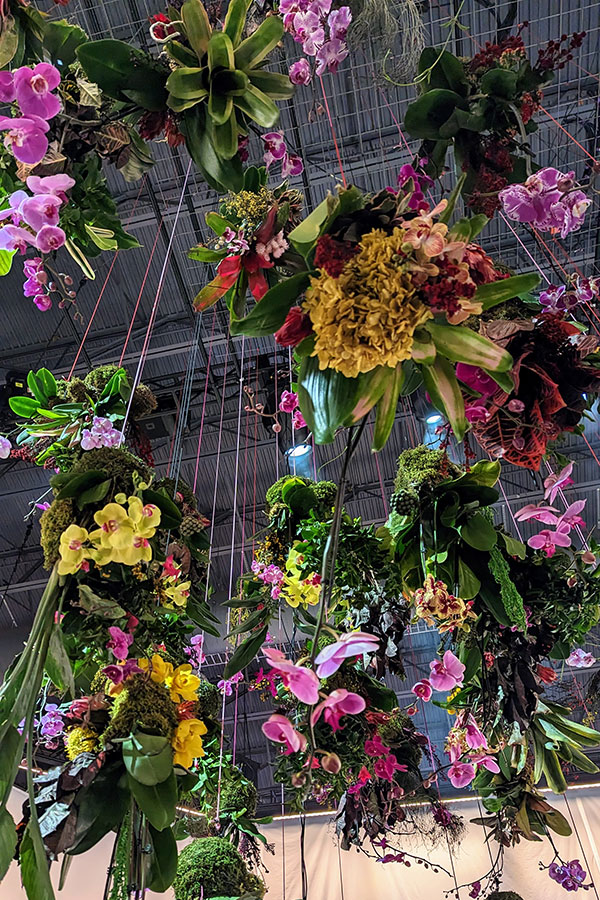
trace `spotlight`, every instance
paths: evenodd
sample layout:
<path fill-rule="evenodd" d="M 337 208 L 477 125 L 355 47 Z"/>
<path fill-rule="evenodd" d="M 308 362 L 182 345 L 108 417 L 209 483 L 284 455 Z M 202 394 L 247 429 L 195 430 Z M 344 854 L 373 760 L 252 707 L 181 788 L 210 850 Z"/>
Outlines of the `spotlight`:
<path fill-rule="evenodd" d="M 286 451 L 285 455 L 287 462 L 289 473 L 295 475 L 310 478 L 312 469 L 312 445 L 305 443 L 302 443 L 292 446 Z"/>
<path fill-rule="evenodd" d="M 425 420 L 428 426 L 438 425 L 442 420 L 442 415 L 438 413 L 434 413 L 427 416 Z"/>

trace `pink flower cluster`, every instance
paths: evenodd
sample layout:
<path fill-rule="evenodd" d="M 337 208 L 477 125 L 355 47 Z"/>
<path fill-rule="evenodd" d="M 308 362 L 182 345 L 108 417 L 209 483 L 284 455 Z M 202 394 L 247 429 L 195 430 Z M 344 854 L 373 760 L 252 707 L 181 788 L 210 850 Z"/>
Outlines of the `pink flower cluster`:
<path fill-rule="evenodd" d="M 123 433 L 114 428 L 113 424 L 110 419 L 102 417 L 94 417 L 91 428 L 83 429 L 80 442 L 82 450 L 87 450 L 96 449 L 102 447 L 118 447 L 123 439 Z"/>
<path fill-rule="evenodd" d="M 555 314 L 561 314 L 569 312 L 582 303 L 588 303 L 600 296 L 600 278 L 589 279 L 579 276 L 572 286 L 568 288 L 564 285 L 556 286 L 550 286 L 539 294 L 539 302 L 544 308 L 544 312 Z"/>
<path fill-rule="evenodd" d="M 206 658 L 203 652 L 204 635 L 200 634 L 195 634 L 190 639 L 190 646 L 185 648 L 184 647 L 184 652 L 189 658 L 190 663 L 194 669 L 200 669 Z M 173 557 L 172 556 L 168 558 L 172 561 Z"/>
<path fill-rule="evenodd" d="M 278 132 L 271 132 L 261 136 L 265 146 L 265 151 L 262 158 L 268 170 L 274 162 L 281 162 L 281 176 L 285 178 L 298 175 L 302 173 L 304 169 L 304 165 L 302 159 L 297 155 L 288 153 L 285 139 L 282 133 Z"/>
<path fill-rule="evenodd" d="M 447 738 L 446 747 L 451 764 L 448 771 L 448 777 L 454 787 L 459 789 L 467 786 L 472 782 L 479 768 L 482 767 L 495 774 L 501 770 L 495 758 L 490 754 L 486 737 L 481 731 L 475 719 L 471 713 L 464 710 L 457 715 L 456 723 L 450 731 Z"/>
<path fill-rule="evenodd" d="M 373 771 L 376 777 L 392 782 L 396 771 L 406 772 L 408 768 L 405 764 L 398 764 L 397 757 L 392 753 L 390 748 L 384 745 L 379 734 L 376 731 L 372 738 L 365 741 L 364 747 L 366 755 L 370 757 L 376 758 Z M 366 779 L 363 772 L 359 781 L 366 783 Z"/>
<path fill-rule="evenodd" d="M 508 217 L 522 223 L 528 223 L 544 232 L 559 228 L 562 238 L 579 229 L 583 223 L 586 210 L 591 203 L 583 191 L 577 188 L 574 179 L 574 172 L 563 173 L 551 167 L 541 169 L 529 177 L 524 184 L 516 184 L 510 185 L 499 192 L 499 198 Z"/>
<path fill-rule="evenodd" d="M 243 680 L 243 676 L 242 672 L 238 672 L 229 679 L 222 679 L 217 682 L 217 686 L 226 697 L 232 696 L 235 684 L 236 684 Z"/>
<path fill-rule="evenodd" d="M 252 571 L 256 576 L 260 580 L 267 584 L 272 585 L 271 590 L 271 595 L 272 599 L 278 599 L 281 593 L 281 586 L 285 577 L 284 573 L 280 568 L 273 564 L 268 565 L 253 559 L 251 566 Z"/>
<path fill-rule="evenodd" d="M 279 406 L 279 410 L 285 413 L 292 414 L 292 428 L 296 430 L 307 427 L 303 416 L 298 406 L 298 395 L 294 392 L 284 390 L 281 395 Z"/>
<path fill-rule="evenodd" d="M 588 874 L 582 867 L 578 859 L 576 859 L 560 864 L 553 861 L 548 868 L 548 873 L 551 879 L 555 881 L 559 884 L 567 891 L 572 892 L 581 889 L 587 890 L 594 886 L 591 884 L 583 884 Z"/>
<path fill-rule="evenodd" d="M 335 74 L 339 65 L 349 54 L 345 40 L 348 28 L 352 20 L 352 15 L 349 7 L 343 6 L 335 10 L 331 10 L 332 0 L 281 0 L 279 11 L 283 16 L 284 26 L 297 43 L 302 44 L 302 48 L 307 57 L 314 57 L 316 64 L 316 74 L 320 76 L 327 70 Z M 313 73 L 309 59 L 303 58 L 291 65 L 289 73 L 290 79 L 294 84 L 308 84 L 312 81 Z M 326 28 L 329 33 L 326 39 Z"/>
<path fill-rule="evenodd" d="M 534 549 L 542 550 L 548 558 L 555 554 L 557 547 L 565 548 L 570 546 L 572 541 L 571 534 L 572 529 L 586 525 L 580 514 L 586 505 L 586 500 L 579 500 L 569 504 L 562 514 L 552 505 L 558 493 L 564 498 L 561 489 L 573 483 L 571 476 L 574 463 L 571 462 L 558 473 L 551 473 L 544 481 L 545 492 L 544 499 L 550 502 L 540 505 L 528 504 L 514 514 L 517 521 L 538 521 L 544 524 L 554 526 L 554 530 L 544 529 L 528 539 L 528 545 Z"/>
<path fill-rule="evenodd" d="M 18 160 L 28 165 L 35 165 L 43 159 L 47 151 L 48 145 L 47 133 L 49 129 L 48 121 L 57 115 L 61 108 L 60 98 L 54 92 L 62 80 L 59 71 L 52 64 L 41 62 L 32 69 L 27 66 L 23 66 L 13 72 L 7 71 L 0 72 L 0 103 L 17 103 L 22 115 L 17 117 L 0 116 L 0 131 L 7 132 L 3 142 Z"/>

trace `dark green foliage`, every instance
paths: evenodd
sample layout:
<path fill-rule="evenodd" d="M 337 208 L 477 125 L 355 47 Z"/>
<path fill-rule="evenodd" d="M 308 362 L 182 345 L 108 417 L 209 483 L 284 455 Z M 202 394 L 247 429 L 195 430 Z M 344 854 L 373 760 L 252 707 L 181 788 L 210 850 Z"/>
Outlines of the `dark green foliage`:
<path fill-rule="evenodd" d="M 221 713 L 222 696 L 218 687 L 202 676 L 196 693 L 198 698 L 197 717 L 202 720 L 207 719 L 215 721 L 219 721 Z"/>

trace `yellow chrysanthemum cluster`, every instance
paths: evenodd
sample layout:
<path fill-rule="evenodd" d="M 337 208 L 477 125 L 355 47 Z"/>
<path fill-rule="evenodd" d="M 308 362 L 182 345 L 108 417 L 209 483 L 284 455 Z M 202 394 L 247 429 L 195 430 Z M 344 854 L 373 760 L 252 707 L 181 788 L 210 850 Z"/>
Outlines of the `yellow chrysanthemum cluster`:
<path fill-rule="evenodd" d="M 98 567 L 114 562 L 134 567 L 142 561 L 150 561 L 153 556 L 150 541 L 160 523 L 161 515 L 159 508 L 152 504 L 144 504 L 138 496 L 117 495 L 114 501 L 107 504 L 93 516 L 98 528 L 90 532 L 75 524 L 71 524 L 62 534 L 60 539 L 58 571 L 60 575 L 73 574 L 80 570 L 87 560 L 92 560 Z M 128 505 L 126 510 L 125 501 Z"/>
<path fill-rule="evenodd" d="M 293 546 L 289 552 L 286 563 L 286 570 L 284 579 L 281 585 L 281 595 L 289 605 L 295 608 L 301 605 L 306 606 L 319 604 L 321 589 L 320 577 L 315 573 L 311 573 L 307 576 L 303 575 L 302 571 L 303 555 Z"/>
<path fill-rule="evenodd" d="M 362 237 L 359 252 L 347 262 L 340 276 L 334 278 L 322 271 L 318 277 L 311 279 L 311 287 L 307 290 L 304 308 L 310 317 L 316 337 L 314 355 L 318 357 L 320 369 L 333 368 L 349 378 L 367 372 L 381 365 L 393 367 L 411 356 L 414 330 L 432 317 L 431 310 L 420 301 L 410 273 L 398 254 L 405 232 L 397 227 L 389 236 L 383 230 L 375 230 Z"/>
<path fill-rule="evenodd" d="M 149 671 L 152 681 L 166 686 L 170 693 L 171 699 L 175 704 L 197 701 L 197 690 L 201 683 L 199 678 L 193 674 L 191 665 L 183 664 L 174 669 L 171 663 L 167 662 L 158 654 L 154 654 L 151 660 L 143 658 L 138 660 L 139 667 L 145 671 Z M 207 733 L 207 728 L 201 720 L 194 718 L 184 718 L 179 722 L 172 741 L 174 753 L 174 764 L 189 768 L 192 764 L 194 759 L 204 755 L 202 736 Z"/>

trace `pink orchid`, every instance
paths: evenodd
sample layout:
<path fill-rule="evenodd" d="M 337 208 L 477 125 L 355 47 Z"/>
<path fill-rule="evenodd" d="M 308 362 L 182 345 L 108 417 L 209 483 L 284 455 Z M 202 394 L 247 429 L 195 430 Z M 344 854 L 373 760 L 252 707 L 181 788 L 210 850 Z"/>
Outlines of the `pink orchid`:
<path fill-rule="evenodd" d="M 467 421 L 471 423 L 482 422 L 486 422 L 490 417 L 490 413 L 484 405 L 480 403 L 472 403 L 465 406 L 465 414 Z"/>
<path fill-rule="evenodd" d="M 5 70 L 0 72 L 0 102 L 5 103 L 12 103 L 16 97 L 16 91 L 14 83 L 14 73 Z"/>
<path fill-rule="evenodd" d="M 343 6 L 330 12 L 327 21 L 329 26 L 331 38 L 334 39 L 345 40 L 349 26 L 352 20 L 352 15 L 349 6 Z"/>
<path fill-rule="evenodd" d="M 111 650 L 115 658 L 121 660 L 126 660 L 128 653 L 128 649 L 133 641 L 133 636 L 124 632 L 117 626 L 111 626 L 108 630 L 110 638 L 106 645 L 107 649 Z"/>
<path fill-rule="evenodd" d="M 596 658 L 589 652 L 585 652 L 581 647 L 576 649 L 572 650 L 569 656 L 566 660 L 566 664 L 572 667 L 579 668 L 588 668 L 594 665 Z"/>
<path fill-rule="evenodd" d="M 52 194 L 41 194 L 26 198 L 21 205 L 21 211 L 22 217 L 26 223 L 28 225 L 37 232 L 45 225 L 57 226 L 59 219 L 59 213 L 62 202 L 60 198 Z"/>
<path fill-rule="evenodd" d="M 332 730 L 336 731 L 341 729 L 339 722 L 342 715 L 352 715 L 360 713 L 365 709 L 366 705 L 365 699 L 356 693 L 350 692 L 345 689 L 341 688 L 335 690 L 324 700 L 316 706 L 311 716 L 311 724 L 314 725 L 322 715 L 327 723 L 331 726 Z"/>
<path fill-rule="evenodd" d="M 579 514 L 585 507 L 587 500 L 583 499 L 571 503 L 557 521 L 557 531 L 561 531 L 567 533 L 573 528 L 580 526 L 585 527 L 585 522 Z"/>
<path fill-rule="evenodd" d="M 492 773 L 497 774 L 500 772 L 500 768 L 496 759 L 488 753 L 480 752 L 480 753 L 471 755 L 471 762 L 478 767 L 483 767 Z"/>
<path fill-rule="evenodd" d="M 412 685 L 411 692 L 425 702 L 430 702 L 432 695 L 432 687 L 430 682 L 428 679 L 424 679 Z"/>
<path fill-rule="evenodd" d="M 286 153 L 286 147 L 285 140 L 282 134 L 278 132 L 271 132 L 261 136 L 265 146 L 265 153 L 263 158 L 266 164 L 267 168 L 276 160 L 282 160 Z"/>
<path fill-rule="evenodd" d="M 392 782 L 396 771 L 404 772 L 408 771 L 408 766 L 404 764 L 399 764 L 396 757 L 392 752 L 384 759 L 379 759 L 375 762 L 374 769 L 374 773 L 378 777 Z"/>
<path fill-rule="evenodd" d="M 469 712 L 466 722 L 464 723 L 466 743 L 470 749 L 478 749 L 480 748 L 487 749 L 487 740 L 485 736 L 480 730 L 474 717 Z"/>
<path fill-rule="evenodd" d="M 298 430 L 307 427 L 307 424 L 300 410 L 296 409 L 293 414 L 292 421 L 292 426 L 294 430 Z"/>
<path fill-rule="evenodd" d="M 379 638 L 371 634 L 358 631 L 344 634 L 334 643 L 323 648 L 315 659 L 316 667 L 316 672 L 319 678 L 328 678 L 340 668 L 345 659 L 356 657 L 363 654 L 376 652 L 379 644 Z"/>
<path fill-rule="evenodd" d="M 470 784 L 474 779 L 476 772 L 475 765 L 468 763 L 455 761 L 450 767 L 448 771 L 448 777 L 454 787 L 460 789 Z"/>
<path fill-rule="evenodd" d="M 299 85 L 306 85 L 310 83 L 312 76 L 310 65 L 307 59 L 303 58 L 290 65 L 289 74 L 290 81 L 294 84 Z"/>
<path fill-rule="evenodd" d="M 458 363 L 456 366 L 456 375 L 459 380 L 473 390 L 478 392 L 485 398 L 489 397 L 498 392 L 499 389 L 497 384 L 486 371 L 480 368 L 466 363 Z"/>
<path fill-rule="evenodd" d="M 46 136 L 49 126 L 46 121 L 36 116 L 12 118 L 0 115 L 0 131 L 6 131 L 7 133 L 4 139 L 4 143 L 17 160 L 29 165 L 34 165 L 40 162 L 45 156 L 48 146 L 48 140 Z"/>
<path fill-rule="evenodd" d="M 318 702 L 320 682 L 315 672 L 303 666 L 299 666 L 288 660 L 282 652 L 275 648 L 264 648 L 263 652 L 270 666 L 281 676 L 283 684 L 302 702 L 312 706 Z"/>
<path fill-rule="evenodd" d="M 338 38 L 332 38 L 317 49 L 316 56 L 317 66 L 316 71 L 318 75 L 322 75 L 325 69 L 335 74 L 340 63 L 347 57 L 349 52 L 345 43 Z"/>
<path fill-rule="evenodd" d="M 295 752 L 300 752 L 306 750 L 307 742 L 306 737 L 296 730 L 288 718 L 280 714 L 274 713 L 262 726 L 262 731 L 269 740 L 286 745 L 285 756 Z"/>
<path fill-rule="evenodd" d="M 43 253 L 49 253 L 60 248 L 65 244 L 66 238 L 66 234 L 61 228 L 46 224 L 41 227 L 38 233 L 35 242 L 36 247 Z"/>
<path fill-rule="evenodd" d="M 35 194 L 51 194 L 60 198 L 63 203 L 68 201 L 66 191 L 70 190 L 76 183 L 74 179 L 64 173 L 60 173 L 55 175 L 42 177 L 32 175 L 27 178 L 27 187 Z"/>
<path fill-rule="evenodd" d="M 533 520 L 540 521 L 545 524 L 550 524 L 555 525 L 558 521 L 558 516 L 559 510 L 551 506 L 538 506 L 534 504 L 527 504 L 515 513 L 515 519 L 518 521 L 526 521 Z"/>
<path fill-rule="evenodd" d="M 559 473 L 551 473 L 544 481 L 545 492 L 544 497 L 552 504 L 553 504 L 560 490 L 574 483 L 573 479 L 570 476 L 573 469 L 573 462 L 569 462 Z"/>
<path fill-rule="evenodd" d="M 291 414 L 298 406 L 298 396 L 295 392 L 284 390 L 282 393 L 280 398 L 279 409 L 282 412 Z"/>
<path fill-rule="evenodd" d="M 61 102 L 58 96 L 50 92 L 57 88 L 61 80 L 60 72 L 52 64 L 40 62 L 32 69 L 26 66 L 21 67 L 14 73 L 14 82 L 16 99 L 23 114 L 27 116 L 34 115 L 46 120 L 53 118 L 61 110 Z"/>
<path fill-rule="evenodd" d="M 281 173 L 284 178 L 301 174 L 305 168 L 302 160 L 299 155 L 286 153 L 282 162 L 282 168 Z"/>
<path fill-rule="evenodd" d="M 436 660 L 430 662 L 430 676 L 429 681 L 434 689 L 440 691 L 452 690 L 456 687 L 462 687 L 464 671 L 465 667 L 451 651 L 447 650 L 444 654 L 442 661 Z"/>
<path fill-rule="evenodd" d="M 22 255 L 26 252 L 28 248 L 34 241 L 34 237 L 30 232 L 23 228 L 9 224 L 0 229 L 0 249 L 11 251 L 19 251 Z"/>
<path fill-rule="evenodd" d="M 556 531 L 552 532 L 547 529 L 543 530 L 529 538 L 527 542 L 531 548 L 541 550 L 545 553 L 547 557 L 552 557 L 555 553 L 557 547 L 569 547 L 571 544 L 571 537 L 563 531 Z"/>
<path fill-rule="evenodd" d="M 20 225 L 22 218 L 21 207 L 24 201 L 29 199 L 29 195 L 24 190 L 14 191 L 8 198 L 9 207 L 1 211 L 0 212 L 0 222 L 10 218 L 12 223 L 16 226 Z"/>
<path fill-rule="evenodd" d="M 366 755 L 371 757 L 386 756 L 390 753 L 390 748 L 384 745 L 380 736 L 376 731 L 372 739 L 367 739 L 365 742 L 364 747 Z"/>

